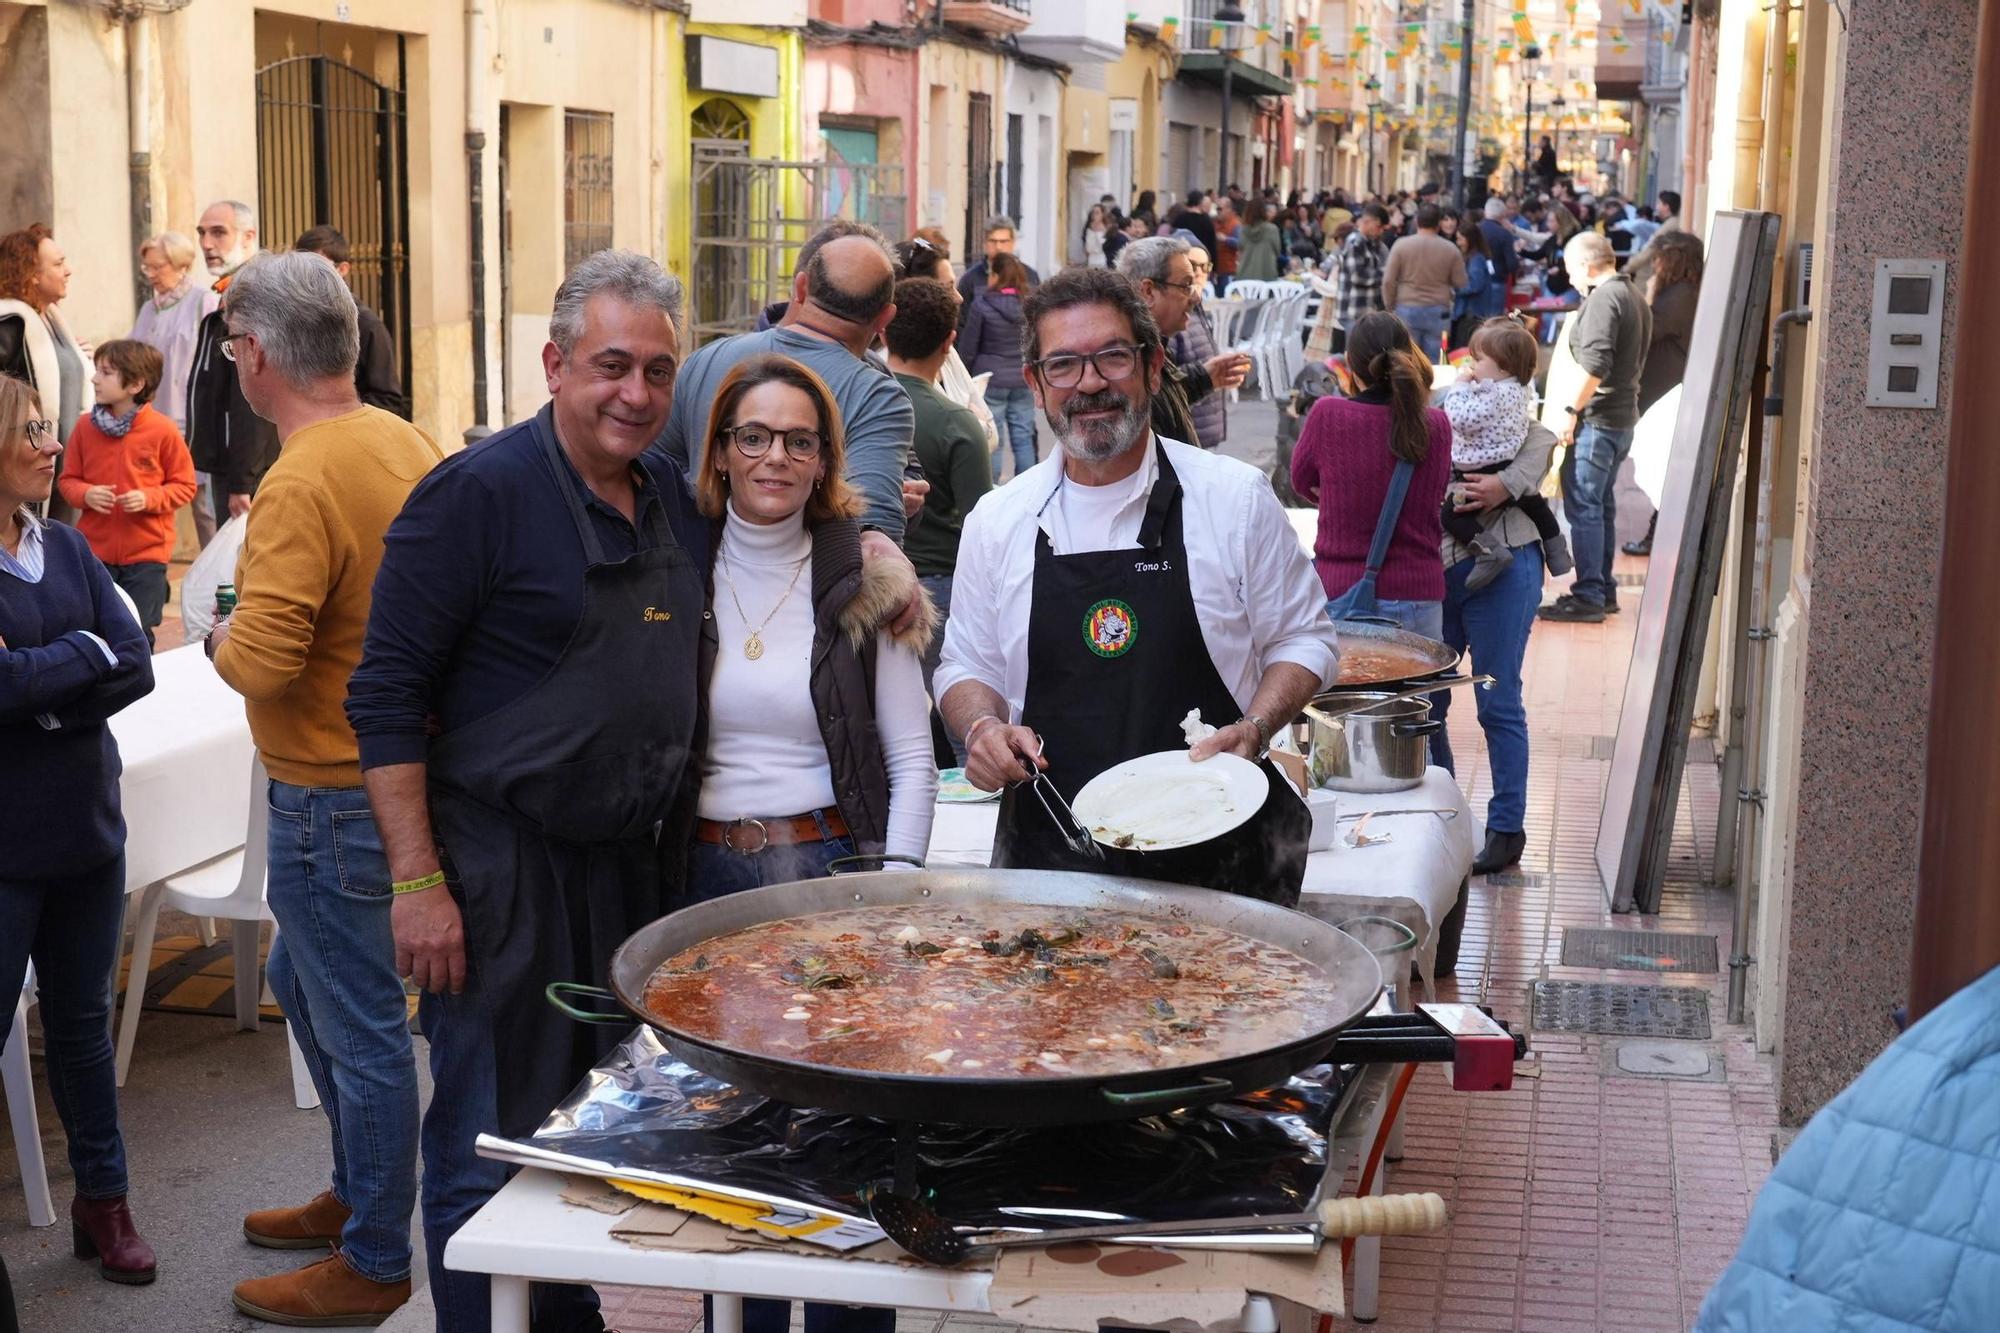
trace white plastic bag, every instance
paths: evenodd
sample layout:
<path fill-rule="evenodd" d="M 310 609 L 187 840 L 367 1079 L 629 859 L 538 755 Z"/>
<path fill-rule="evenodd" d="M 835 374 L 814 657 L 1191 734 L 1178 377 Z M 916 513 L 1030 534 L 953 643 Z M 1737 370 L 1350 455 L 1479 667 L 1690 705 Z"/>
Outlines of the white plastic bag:
<path fill-rule="evenodd" d="M 247 514 L 231 518 L 218 529 L 214 537 L 191 564 L 180 585 L 180 605 L 185 643 L 192 644 L 204 640 L 214 625 L 216 588 L 221 584 L 233 582 L 243 540 Z"/>

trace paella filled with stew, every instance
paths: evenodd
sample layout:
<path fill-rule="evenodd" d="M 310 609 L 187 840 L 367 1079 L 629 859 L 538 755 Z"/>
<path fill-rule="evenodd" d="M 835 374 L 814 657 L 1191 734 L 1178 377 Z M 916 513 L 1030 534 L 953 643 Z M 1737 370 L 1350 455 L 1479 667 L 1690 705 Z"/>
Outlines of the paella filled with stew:
<path fill-rule="evenodd" d="M 877 1074 L 1019 1077 L 1110 1076 L 1229 1060 L 1307 1037 L 1349 1020 L 1352 1007 L 1322 968 L 1291 950 L 1219 927 L 1116 909 L 980 904 L 979 909 L 931 902 L 827 911 L 754 925 L 685 948 L 656 967 L 644 987 L 643 1006 L 653 1021 L 676 1032 L 750 1055 Z"/>

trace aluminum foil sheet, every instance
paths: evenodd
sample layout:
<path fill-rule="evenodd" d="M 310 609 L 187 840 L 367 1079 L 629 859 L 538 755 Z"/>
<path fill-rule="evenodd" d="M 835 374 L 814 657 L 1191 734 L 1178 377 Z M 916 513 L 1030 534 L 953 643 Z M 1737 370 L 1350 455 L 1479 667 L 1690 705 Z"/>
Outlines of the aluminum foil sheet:
<path fill-rule="evenodd" d="M 1317 1203 L 1326 1172 L 1329 1133 L 1344 1087 L 1344 1072 L 1319 1066 L 1273 1088 L 1232 1101 L 1134 1120 L 1071 1127 L 1004 1129 L 897 1123 L 793 1107 L 734 1088 L 675 1059 L 649 1029 L 640 1028 L 580 1084 L 529 1140 L 482 1140 L 482 1153 L 523 1164 L 700 1186 L 743 1197 L 799 1205 L 864 1220 L 869 1187 L 916 1188 L 953 1223 L 976 1226 L 1078 1226 L 1118 1220 L 1158 1221 L 1305 1211 Z M 1314 1243 L 1302 1229 L 1280 1244 Z"/>

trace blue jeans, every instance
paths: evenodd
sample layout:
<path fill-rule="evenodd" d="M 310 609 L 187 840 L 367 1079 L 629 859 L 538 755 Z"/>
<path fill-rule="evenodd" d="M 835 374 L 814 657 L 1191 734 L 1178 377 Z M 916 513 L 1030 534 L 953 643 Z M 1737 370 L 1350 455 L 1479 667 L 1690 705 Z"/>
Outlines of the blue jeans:
<path fill-rule="evenodd" d="M 1467 558 L 1446 570 L 1447 594 L 1443 607 L 1443 640 L 1455 649 L 1470 649 L 1472 669 L 1495 678 L 1491 687 L 1470 689 L 1486 740 L 1493 787 L 1485 819 L 1490 832 L 1523 832 L 1530 748 L 1520 669 L 1541 598 L 1544 570 L 1541 544 L 1537 542 L 1513 548 L 1514 559 L 1492 584 L 1469 594 L 1464 585 L 1476 561 Z M 1432 760 L 1449 771 L 1454 768 L 1447 732 L 1440 730 L 1432 739 Z M 1433 716 L 1443 720 L 1457 691 L 1444 690 L 1430 696 Z"/>
<path fill-rule="evenodd" d="M 1379 599 L 1376 615 L 1380 618 L 1394 621 L 1397 626 L 1407 631 L 1434 639 L 1442 638 L 1443 602 L 1433 601 Z M 1331 614 L 1333 603 L 1329 601 L 1328 608 Z"/>
<path fill-rule="evenodd" d="M 64 878 L 15 879 L 0 873 L 0 998 L 10 1019 L 31 958 L 36 970 L 49 1088 L 64 1130 L 77 1196 L 93 1200 L 120 1198 L 127 1193 L 126 1157 L 118 1120 L 109 992 L 119 958 L 125 871 L 123 852 L 97 867 Z M 0 1050 L 4 1050 L 9 1028 L 0 1024 Z M 131 993 L 126 1003 L 140 1003 L 143 997 Z"/>
<path fill-rule="evenodd" d="M 1571 593 L 1579 600 L 1601 608 L 1616 599 L 1612 568 L 1616 552 L 1616 507 L 1614 490 L 1616 475 L 1633 442 L 1634 428 L 1606 428 L 1586 420 L 1578 426 L 1573 447 L 1566 454 L 1561 469 L 1564 511 L 1571 529 L 1570 538 L 1577 573 Z"/>
<path fill-rule="evenodd" d="M 696 843 L 691 848 L 684 905 L 718 898 L 742 890 L 826 876 L 829 862 L 855 853 L 850 839 L 830 838 L 818 842 L 770 847 L 749 856 L 722 846 Z M 861 1308 L 808 1303 L 805 1310 L 806 1333 L 894 1333 L 895 1310 L 883 1308 Z M 744 1301 L 744 1333 L 784 1333 L 790 1326 L 790 1301 L 753 1299 Z M 705 1327 L 715 1326 L 711 1299 L 704 1297 Z"/>
<path fill-rule="evenodd" d="M 1024 387 L 1009 389 L 988 388 L 985 400 L 999 430 L 1003 447 L 1011 448 L 1016 476 L 1033 466 L 1037 460 L 1036 411 L 1032 389 Z M 992 457 L 993 476 L 996 481 L 1000 479 L 1002 464 L 1001 451 L 996 449 Z"/>
<path fill-rule="evenodd" d="M 427 1266 L 436 1309 L 436 1333 L 484 1333 L 491 1328 L 490 1281 L 486 1274 L 447 1269 L 444 1256 L 449 1241 L 469 1218 L 506 1184 L 516 1168 L 478 1156 L 473 1146 L 479 1133 L 498 1133 L 495 1049 L 498 1038 L 482 991 L 476 958 L 468 954 L 465 988 L 457 995 L 423 992 L 418 1014 L 429 1045 L 434 1094 L 422 1122 L 423 1175 L 422 1204 Z M 537 1283 L 531 1285 L 531 1323 L 537 1333 L 595 1333 L 603 1328 L 596 1292 L 589 1286 Z"/>
<path fill-rule="evenodd" d="M 415 1205 L 419 1100 L 404 986 L 394 966 L 389 868 L 364 788 L 302 787 L 274 780 L 269 783 L 268 902 L 279 929 L 267 964 L 271 987 L 297 1038 L 332 1130 L 332 1192 L 352 1213 L 342 1230 L 341 1251 L 358 1274 L 383 1284 L 403 1280 L 411 1270 L 410 1220 Z"/>
<path fill-rule="evenodd" d="M 1435 363 L 1441 354 L 1443 334 L 1449 320 L 1449 306 L 1420 306 L 1399 304 L 1394 312 L 1408 327 L 1419 348 L 1428 360 Z"/>

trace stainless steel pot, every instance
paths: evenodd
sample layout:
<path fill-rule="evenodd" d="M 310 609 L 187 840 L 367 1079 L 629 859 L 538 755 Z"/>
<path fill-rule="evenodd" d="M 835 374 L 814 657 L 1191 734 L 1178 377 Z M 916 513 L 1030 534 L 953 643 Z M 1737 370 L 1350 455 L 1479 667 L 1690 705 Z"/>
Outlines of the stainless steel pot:
<path fill-rule="evenodd" d="M 1395 700 L 1382 691 L 1380 704 L 1335 718 L 1310 704 L 1304 711 L 1302 725 L 1311 782 L 1316 786 L 1359 793 L 1380 793 L 1404 790 L 1420 785 L 1428 764 L 1428 738 L 1443 726 L 1442 720 L 1430 718 L 1430 704 L 1425 698 Z M 1348 693 L 1347 700 L 1370 696 Z"/>

